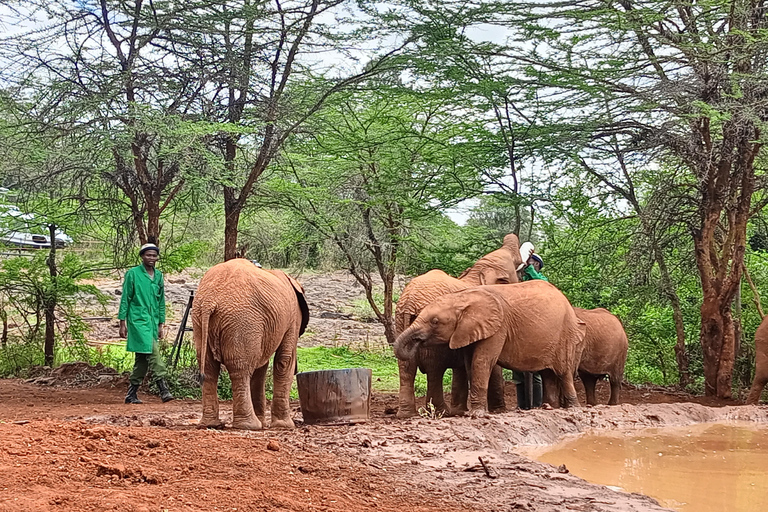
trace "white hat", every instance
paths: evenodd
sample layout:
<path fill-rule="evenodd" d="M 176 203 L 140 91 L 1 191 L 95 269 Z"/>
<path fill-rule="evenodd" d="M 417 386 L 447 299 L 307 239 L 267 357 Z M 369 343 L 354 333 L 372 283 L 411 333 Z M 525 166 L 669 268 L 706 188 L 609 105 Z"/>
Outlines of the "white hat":
<path fill-rule="evenodd" d="M 159 249 L 156 244 L 149 243 L 145 243 L 147 244 L 142 245 L 139 251 L 139 256 L 142 256 L 145 252 L 149 250 L 153 250 L 157 252 L 159 256 Z"/>

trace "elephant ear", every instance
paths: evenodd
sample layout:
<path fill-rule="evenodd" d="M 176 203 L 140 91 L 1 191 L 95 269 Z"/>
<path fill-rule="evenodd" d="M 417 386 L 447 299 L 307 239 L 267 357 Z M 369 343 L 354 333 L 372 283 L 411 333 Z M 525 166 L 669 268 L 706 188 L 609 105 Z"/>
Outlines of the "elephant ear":
<path fill-rule="evenodd" d="M 309 321 L 309 309 L 304 294 L 304 290 L 302 286 L 298 281 L 279 270 L 272 270 L 273 273 L 286 279 L 291 285 L 296 295 L 298 303 L 302 316 L 299 333 L 300 337 L 305 331 Z"/>
<path fill-rule="evenodd" d="M 458 349 L 469 345 L 477 341 L 491 337 L 498 332 L 502 324 L 504 312 L 501 300 L 493 293 L 487 290 L 479 289 L 475 289 L 455 294 L 455 305 L 458 312 L 457 325 L 449 341 L 449 348 Z"/>

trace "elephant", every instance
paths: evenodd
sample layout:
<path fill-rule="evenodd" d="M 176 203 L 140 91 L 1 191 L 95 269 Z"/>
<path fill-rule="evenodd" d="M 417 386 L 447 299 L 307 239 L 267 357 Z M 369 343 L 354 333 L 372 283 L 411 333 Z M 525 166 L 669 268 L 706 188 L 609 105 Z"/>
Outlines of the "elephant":
<path fill-rule="evenodd" d="M 496 364 L 516 371 L 540 371 L 549 368 L 557 378 L 565 396 L 566 406 L 579 406 L 573 382 L 583 344 L 586 326 L 577 317 L 567 298 L 557 288 L 545 281 L 535 280 L 516 284 L 479 286 L 456 292 L 440 297 L 423 309 L 413 323 L 397 339 L 394 346 L 396 356 L 403 361 L 412 360 L 421 346 L 437 346 L 469 350 L 470 414 L 476 416 L 485 414 L 490 373 Z M 554 402 L 560 397 L 556 396 L 547 397 Z"/>
<path fill-rule="evenodd" d="M 519 241 L 515 234 L 507 234 L 504 239 L 502 247 L 484 256 L 457 279 L 440 270 L 432 270 L 411 280 L 405 287 L 396 305 L 395 326 L 396 335 L 400 335 L 415 319 L 424 307 L 440 296 L 479 285 L 487 284 L 518 283 L 517 270 L 523 263 L 519 250 Z M 414 353 L 414 357 L 408 360 L 398 360 L 400 383 L 398 417 L 402 418 L 416 415 L 414 385 L 417 369 L 427 374 L 427 402 L 431 401 L 437 411 L 461 414 L 467 410 L 468 388 L 464 357 L 460 351 L 454 351 L 442 346 L 422 346 Z M 491 409 L 504 410 L 504 382 L 500 366 L 493 372 L 490 396 Z M 448 367 L 453 369 L 451 409 L 446 406 L 443 393 L 443 376 Z"/>
<path fill-rule="evenodd" d="M 257 431 L 265 427 L 265 381 L 270 358 L 274 353 L 273 374 L 274 393 L 271 409 L 271 428 L 294 428 L 294 423 L 290 416 L 289 395 L 296 365 L 296 349 L 299 336 L 304 332 L 309 319 L 309 312 L 303 289 L 299 283 L 279 270 L 264 270 L 245 259 L 234 259 L 216 265 L 205 273 L 195 295 L 192 311 L 193 335 L 198 358 L 202 390 L 203 414 L 198 428 L 220 428 L 224 424 L 220 421 L 217 387 L 221 364 L 226 367 L 232 382 L 233 408 L 233 428 Z"/>
<path fill-rule="evenodd" d="M 599 377 L 605 375 L 609 377 L 611 389 L 608 405 L 618 405 L 620 392 L 628 350 L 628 340 L 621 321 L 607 310 L 602 308 L 587 310 L 574 307 L 575 315 L 586 324 L 583 348 L 578 369 L 578 374 L 584 385 L 586 393 L 586 400 L 589 405 L 596 405 L 595 385 Z"/>
<path fill-rule="evenodd" d="M 764 317 L 755 334 L 755 353 L 756 359 L 755 376 L 746 403 L 753 405 L 758 405 L 763 389 L 768 381 L 768 317 Z"/>

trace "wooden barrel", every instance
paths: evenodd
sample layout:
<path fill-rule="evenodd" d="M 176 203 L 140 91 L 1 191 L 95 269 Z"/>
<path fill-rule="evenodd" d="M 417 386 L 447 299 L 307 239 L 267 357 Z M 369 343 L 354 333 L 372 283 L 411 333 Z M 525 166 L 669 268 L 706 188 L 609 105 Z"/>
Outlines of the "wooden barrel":
<path fill-rule="evenodd" d="M 296 377 L 304 424 L 338 425 L 362 423 L 368 420 L 370 406 L 372 370 L 367 368 L 351 368 L 349 369 L 326 370 L 298 373 Z"/>

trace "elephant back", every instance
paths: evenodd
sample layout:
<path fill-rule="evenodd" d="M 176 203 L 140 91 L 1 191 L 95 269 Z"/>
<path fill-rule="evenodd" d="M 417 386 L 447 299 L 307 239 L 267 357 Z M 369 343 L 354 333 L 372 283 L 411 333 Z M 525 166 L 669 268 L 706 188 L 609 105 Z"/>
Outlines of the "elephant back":
<path fill-rule="evenodd" d="M 239 323 L 250 321 L 262 322 L 271 330 L 285 330 L 288 326 L 285 308 L 296 308 L 294 317 L 300 324 L 303 316 L 293 288 L 289 280 L 257 267 L 248 260 L 238 258 L 215 265 L 203 277 L 196 293 L 193 309 L 193 323 L 196 315 L 207 311 L 210 316 L 211 327 L 210 331 L 212 335 L 224 329 L 242 328 Z"/>
<path fill-rule="evenodd" d="M 407 284 L 400 296 L 396 305 L 396 334 L 398 335 L 406 329 L 426 306 L 441 296 L 468 288 L 468 284 L 447 274 L 441 270 L 433 270 L 416 277 Z"/>
<path fill-rule="evenodd" d="M 616 365 L 625 360 L 628 349 L 628 339 L 620 319 L 604 308 L 599 308 L 588 310 L 580 308 L 574 308 L 577 317 L 586 324 L 584 347 L 581 357 L 579 369 L 594 374 L 600 374 L 609 373 Z"/>

